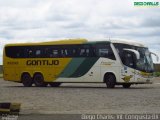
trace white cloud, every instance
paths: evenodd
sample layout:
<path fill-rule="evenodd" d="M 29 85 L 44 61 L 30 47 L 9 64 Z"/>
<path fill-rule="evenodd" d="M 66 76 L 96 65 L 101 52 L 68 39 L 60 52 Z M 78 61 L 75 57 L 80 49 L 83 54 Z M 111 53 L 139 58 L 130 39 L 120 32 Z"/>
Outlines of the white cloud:
<path fill-rule="evenodd" d="M 14 42 L 22 42 L 43 41 L 55 39 L 60 38 L 95 38 L 111 37 L 116 37 L 134 39 L 138 41 L 142 42 L 148 45 L 148 46 L 159 54 L 160 52 L 160 45 L 159 41 L 160 37 L 159 33 L 160 29 L 160 23 L 159 19 L 160 15 L 159 8 L 138 8 L 133 6 L 133 0 L 127 0 L 119 2 L 111 0 L 58 0 L 60 1 L 54 0 L 12 0 L 12 2 L 9 0 L 0 0 L 0 43 L 1 41 L 0 51 L 2 51 L 2 46 L 7 43 Z M 0 60 L 0 64 L 2 63 Z"/>

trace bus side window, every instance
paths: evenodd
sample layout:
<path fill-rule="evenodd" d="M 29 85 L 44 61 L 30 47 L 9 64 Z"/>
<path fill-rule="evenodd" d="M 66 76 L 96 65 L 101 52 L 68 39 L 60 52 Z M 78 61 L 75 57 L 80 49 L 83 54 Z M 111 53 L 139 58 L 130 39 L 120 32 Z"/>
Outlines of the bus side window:
<path fill-rule="evenodd" d="M 92 50 L 89 45 L 82 45 L 81 47 L 80 45 L 79 52 L 80 50 L 79 56 L 82 57 L 91 57 L 92 55 L 92 51 L 91 53 Z"/>
<path fill-rule="evenodd" d="M 123 52 L 122 60 L 123 64 L 129 67 L 133 68 L 134 66 L 134 58 L 133 60 L 134 57 L 132 56 L 134 55 L 128 52 Z"/>
<path fill-rule="evenodd" d="M 68 57 L 68 53 L 67 49 L 62 49 L 61 52 L 61 56 L 64 57 Z"/>
<path fill-rule="evenodd" d="M 111 44 L 97 44 L 96 47 L 96 55 L 100 57 L 103 57 L 108 58 L 114 60 L 115 60 L 115 56 L 110 45 Z"/>
<path fill-rule="evenodd" d="M 71 52 L 70 56 L 73 57 L 78 57 L 79 55 L 79 51 L 75 48 L 71 48 Z"/>
<path fill-rule="evenodd" d="M 44 58 L 48 57 L 52 57 L 49 55 L 51 54 L 51 50 L 47 47 L 48 48 L 44 48 L 44 52 L 43 56 Z"/>
<path fill-rule="evenodd" d="M 86 50 L 86 56 L 89 57 L 90 56 L 90 52 L 89 48 L 87 49 Z"/>
<path fill-rule="evenodd" d="M 34 56 L 33 50 L 31 48 L 27 47 L 26 48 L 24 51 L 25 51 L 25 56 L 23 57 L 28 58 L 33 58 Z"/>
<path fill-rule="evenodd" d="M 75 57 L 75 52 L 76 54 L 75 48 L 74 50 L 73 46 L 71 46 L 67 48 L 67 57 Z"/>
<path fill-rule="evenodd" d="M 85 49 L 83 48 L 80 49 L 80 54 L 78 54 L 82 57 L 86 56 L 85 55 Z"/>
<path fill-rule="evenodd" d="M 102 48 L 101 50 L 101 47 L 98 51 L 98 55 L 102 57 L 107 57 L 109 52 L 108 53 L 108 49 Z"/>
<path fill-rule="evenodd" d="M 33 52 L 34 51 L 30 50 L 28 52 L 29 57 L 32 57 L 33 56 Z"/>
<path fill-rule="evenodd" d="M 16 53 L 15 56 L 17 58 L 23 58 L 24 56 L 24 49 L 22 47 L 18 47 L 14 49 Z"/>
<path fill-rule="evenodd" d="M 25 54 L 26 52 L 26 57 L 30 57 L 32 54 L 32 50 L 28 49 L 27 48 Z"/>
<path fill-rule="evenodd" d="M 41 50 L 36 50 L 35 53 L 36 57 L 41 57 Z"/>
<path fill-rule="evenodd" d="M 58 49 L 53 49 L 52 52 L 53 57 L 59 57 L 59 54 Z"/>

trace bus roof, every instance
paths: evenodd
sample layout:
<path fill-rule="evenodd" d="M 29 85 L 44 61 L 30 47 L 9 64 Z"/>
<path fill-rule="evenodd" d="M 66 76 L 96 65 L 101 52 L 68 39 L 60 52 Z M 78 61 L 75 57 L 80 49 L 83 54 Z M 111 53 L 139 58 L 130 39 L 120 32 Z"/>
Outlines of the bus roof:
<path fill-rule="evenodd" d="M 139 42 L 132 40 L 122 39 L 118 39 L 114 38 L 109 40 L 113 43 L 119 43 L 131 45 L 141 47 L 148 47 L 143 44 Z"/>
<path fill-rule="evenodd" d="M 4 46 L 16 46 L 14 45 L 18 46 L 22 46 L 26 45 L 24 46 L 37 45 L 51 45 L 66 44 L 80 44 L 85 43 L 88 41 L 85 39 L 65 39 L 61 40 L 57 40 L 51 41 L 41 42 L 37 42 L 23 43 L 18 43 L 8 44 Z"/>
<path fill-rule="evenodd" d="M 118 43 L 130 45 L 141 47 L 147 47 L 147 46 L 139 42 L 132 40 L 127 39 L 113 38 L 105 38 L 101 39 L 92 39 L 92 41 L 108 41 L 112 43 Z"/>
<path fill-rule="evenodd" d="M 86 40 L 88 39 L 83 39 L 77 38 L 79 39 L 69 39 L 57 40 L 45 42 L 40 42 L 26 43 L 22 43 L 8 44 L 5 46 L 16 46 L 14 45 L 18 46 L 22 46 L 26 45 L 24 46 L 37 45 L 51 45 L 66 44 L 81 44 L 89 42 L 88 43 L 104 42 L 119 43 L 130 45 L 141 47 L 148 47 L 143 44 L 132 40 L 122 39 L 116 38 L 112 38 L 96 39 L 92 39 Z"/>

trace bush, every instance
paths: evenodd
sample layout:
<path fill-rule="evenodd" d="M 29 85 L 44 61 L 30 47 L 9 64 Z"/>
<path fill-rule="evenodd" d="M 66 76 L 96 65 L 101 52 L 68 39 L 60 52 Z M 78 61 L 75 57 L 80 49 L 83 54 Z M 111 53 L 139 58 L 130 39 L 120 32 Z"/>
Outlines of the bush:
<path fill-rule="evenodd" d="M 156 77 L 160 77 L 160 72 L 154 72 L 154 76 Z"/>

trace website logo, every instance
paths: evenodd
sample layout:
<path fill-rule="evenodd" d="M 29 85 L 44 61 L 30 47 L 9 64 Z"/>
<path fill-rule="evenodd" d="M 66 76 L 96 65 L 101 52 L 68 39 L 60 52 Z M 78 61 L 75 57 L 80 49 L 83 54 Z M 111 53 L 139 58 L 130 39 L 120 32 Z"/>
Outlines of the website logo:
<path fill-rule="evenodd" d="M 134 6 L 137 7 L 160 7 L 160 2 L 134 2 Z"/>

